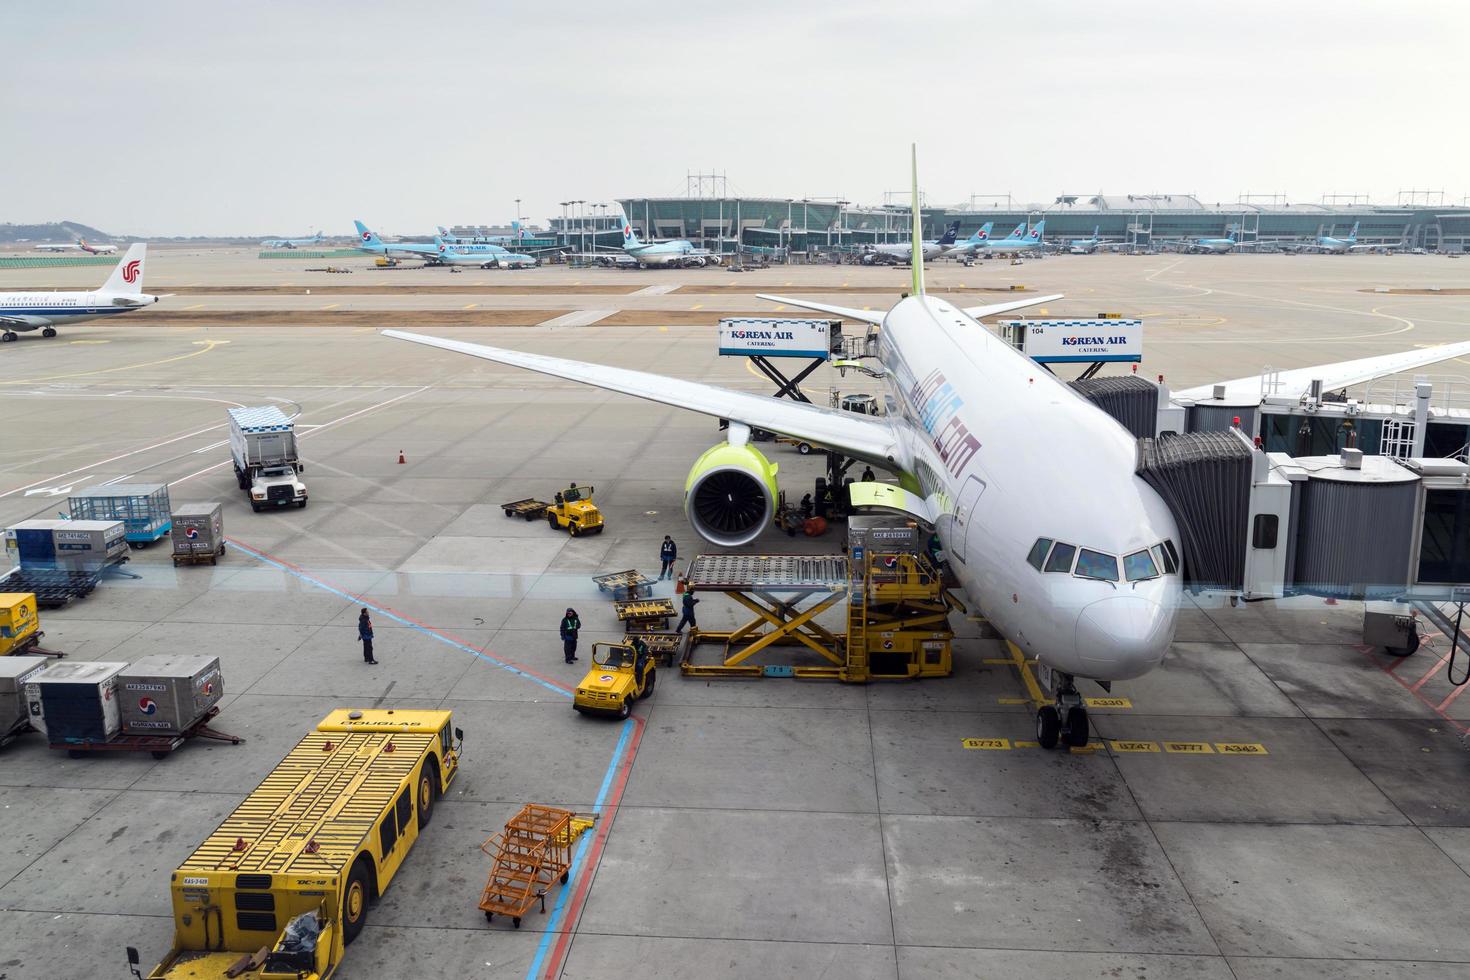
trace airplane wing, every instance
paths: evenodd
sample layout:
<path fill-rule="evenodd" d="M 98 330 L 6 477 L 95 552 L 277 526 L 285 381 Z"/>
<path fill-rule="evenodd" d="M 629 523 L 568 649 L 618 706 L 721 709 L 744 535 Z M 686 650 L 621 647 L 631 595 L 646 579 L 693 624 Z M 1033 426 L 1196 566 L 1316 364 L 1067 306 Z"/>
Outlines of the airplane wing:
<path fill-rule="evenodd" d="M 13 329 L 26 330 L 49 326 L 51 321 L 41 317 L 21 315 L 0 315 L 0 326 Z"/>
<path fill-rule="evenodd" d="M 1292 398 L 1305 394 L 1314 380 L 1322 380 L 1324 391 L 1333 391 L 1411 370 L 1449 359 L 1470 355 L 1470 340 L 1433 347 L 1280 372 L 1279 383 L 1270 394 Z M 1259 375 L 1224 382 L 1225 404 L 1242 407 L 1259 403 L 1262 397 L 1262 379 Z M 1174 393 L 1175 398 L 1182 401 L 1212 400 L 1214 385 L 1203 385 Z"/>
<path fill-rule="evenodd" d="M 1064 294 L 1049 294 L 1047 295 L 992 305 L 965 308 L 964 312 L 969 316 L 978 320 L 988 316 L 997 315 L 1064 298 Z"/>
<path fill-rule="evenodd" d="M 900 446 L 893 429 L 886 421 L 868 416 L 639 371 L 517 351 L 389 329 L 381 332 L 386 336 L 464 354 L 744 424 L 815 444 L 872 462 L 902 464 Z"/>

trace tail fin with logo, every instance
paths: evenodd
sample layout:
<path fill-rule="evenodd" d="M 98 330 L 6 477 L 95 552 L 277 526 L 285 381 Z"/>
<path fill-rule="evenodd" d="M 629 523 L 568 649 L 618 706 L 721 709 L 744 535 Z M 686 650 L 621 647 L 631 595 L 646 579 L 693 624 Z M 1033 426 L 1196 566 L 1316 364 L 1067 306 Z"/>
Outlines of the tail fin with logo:
<path fill-rule="evenodd" d="M 1045 220 L 1043 217 L 1031 231 L 1028 238 L 1033 241 L 1039 242 L 1043 240 L 1044 232 Z"/>
<path fill-rule="evenodd" d="M 912 294 L 921 297 L 924 293 L 923 264 L 923 248 L 921 240 L 921 213 L 917 167 L 917 153 L 916 144 L 911 144 L 912 209 L 911 224 L 911 250 Z"/>
<path fill-rule="evenodd" d="M 522 237 L 522 230 L 520 222 L 517 220 L 513 220 L 511 224 L 515 239 L 518 243 Z"/>
<path fill-rule="evenodd" d="M 972 234 L 970 241 L 977 242 L 989 240 L 993 226 L 993 222 L 987 222 Z"/>
<path fill-rule="evenodd" d="M 643 245 L 636 233 L 633 229 L 629 220 L 624 212 L 622 224 L 623 244 L 625 249 L 635 249 Z"/>
<path fill-rule="evenodd" d="M 440 236 L 444 241 L 453 243 L 457 241 L 457 237 L 453 235 L 443 226 L 437 226 L 436 229 Z"/>
<path fill-rule="evenodd" d="M 1026 232 L 1026 224 L 1024 222 L 1017 225 L 1010 234 L 1006 236 L 1007 239 L 1012 240 L 1020 239 Z"/>
<path fill-rule="evenodd" d="M 379 239 L 377 235 L 368 228 L 359 220 L 355 220 L 354 223 L 358 232 L 360 245 L 369 246 L 382 246 L 383 242 Z"/>
<path fill-rule="evenodd" d="M 1354 225 L 1353 225 L 1348 237 L 1350 241 L 1355 241 L 1358 234 L 1359 222 L 1355 221 Z"/>
<path fill-rule="evenodd" d="M 142 293 L 146 255 L 146 242 L 132 244 L 99 291 L 105 293 L 127 295 L 138 295 Z"/>

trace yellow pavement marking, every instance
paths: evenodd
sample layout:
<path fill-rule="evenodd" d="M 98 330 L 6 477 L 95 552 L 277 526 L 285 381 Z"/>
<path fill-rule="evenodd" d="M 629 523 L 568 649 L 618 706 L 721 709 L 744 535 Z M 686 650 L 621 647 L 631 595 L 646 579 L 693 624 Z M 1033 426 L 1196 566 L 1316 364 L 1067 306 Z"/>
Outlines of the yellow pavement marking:
<path fill-rule="evenodd" d="M 1269 754 L 1262 743 L 1235 743 L 1217 742 L 1214 747 L 1220 754 L 1239 755 L 1264 755 Z"/>
<path fill-rule="evenodd" d="M 477 308 L 479 304 L 475 303 L 471 303 L 466 305 L 461 309 L 468 311 Z"/>
<path fill-rule="evenodd" d="M 352 332 L 358 333 L 367 332 L 371 332 L 375 330 L 375 327 L 360 327 L 362 328 L 357 328 Z"/>
<path fill-rule="evenodd" d="M 82 339 L 80 340 L 74 340 L 70 341 L 70 344 L 79 345 L 94 345 L 111 343 L 111 340 L 101 339 Z"/>
<path fill-rule="evenodd" d="M 1097 746 L 1092 744 L 1084 746 L 1073 746 L 1069 748 L 1070 754 L 1091 754 L 1097 751 Z"/>
<path fill-rule="evenodd" d="M 1208 743 L 1199 742 L 1166 741 L 1162 743 L 1165 752 L 1173 754 L 1213 754 L 1214 751 Z"/>
<path fill-rule="evenodd" d="M 1009 739 L 1003 738 L 967 738 L 962 740 L 962 746 L 967 749 L 1004 750 L 1008 750 L 1012 747 Z"/>
<path fill-rule="evenodd" d="M 668 332 L 669 328 L 666 326 L 659 326 L 659 332 Z"/>
<path fill-rule="evenodd" d="M 1123 753 L 1160 753 L 1160 747 L 1157 742 L 1147 741 L 1112 740 L 1108 743 L 1113 751 Z"/>
<path fill-rule="evenodd" d="M 201 304 L 196 304 L 183 308 L 182 312 L 183 311 L 191 311 L 200 309 L 204 308 L 206 304 L 200 303 Z"/>
<path fill-rule="evenodd" d="M 170 363 L 198 356 L 207 353 L 215 347 L 230 341 L 210 340 L 192 342 L 196 345 L 202 345 L 200 349 L 191 352 L 157 360 L 83 372 L 78 372 L 23 379 L 7 380 L 0 383 L 4 385 L 30 384 L 58 380 L 86 377 L 133 370 Z"/>
<path fill-rule="evenodd" d="M 1100 708 L 1114 708 L 1131 709 L 1133 706 L 1130 699 L 1121 697 L 1087 697 L 1083 699 L 1087 707 Z"/>
<path fill-rule="evenodd" d="M 321 307 L 321 310 L 325 311 L 334 309 L 339 307 L 342 304 L 336 303 L 328 304 Z"/>
<path fill-rule="evenodd" d="M 1002 705 L 1027 705 L 1031 703 L 1030 699 L 1026 698 L 998 698 L 997 702 Z"/>
<path fill-rule="evenodd" d="M 703 308 L 703 304 L 695 304 L 690 307 L 691 312 Z"/>
<path fill-rule="evenodd" d="M 1039 742 L 1033 741 L 1019 741 L 1014 742 L 1014 748 L 1040 748 Z"/>
<path fill-rule="evenodd" d="M 786 310 L 785 304 L 776 306 L 776 311 L 778 312 Z"/>
<path fill-rule="evenodd" d="M 1021 650 L 1007 639 L 1006 644 L 1012 656 L 1012 665 L 1016 667 L 1031 699 L 1038 706 L 1045 704 L 1047 700 L 1044 696 L 1037 681 L 1031 671 L 1029 664 Z"/>

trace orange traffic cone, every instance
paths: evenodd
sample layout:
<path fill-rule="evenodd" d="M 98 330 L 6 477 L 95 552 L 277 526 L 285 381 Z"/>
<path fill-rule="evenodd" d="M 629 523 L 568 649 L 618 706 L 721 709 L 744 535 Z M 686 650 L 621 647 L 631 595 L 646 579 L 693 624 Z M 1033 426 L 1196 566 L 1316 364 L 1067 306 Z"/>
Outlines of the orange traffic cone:
<path fill-rule="evenodd" d="M 398 455 L 398 464 L 405 464 L 406 460 L 404 454 L 401 449 Z"/>

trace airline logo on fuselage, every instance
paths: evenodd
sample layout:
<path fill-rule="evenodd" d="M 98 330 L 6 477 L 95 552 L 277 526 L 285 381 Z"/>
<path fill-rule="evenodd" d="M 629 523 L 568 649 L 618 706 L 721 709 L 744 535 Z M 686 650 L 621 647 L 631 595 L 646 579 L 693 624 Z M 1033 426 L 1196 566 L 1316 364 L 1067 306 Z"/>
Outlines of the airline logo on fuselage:
<path fill-rule="evenodd" d="M 982 445 L 957 415 L 964 403 L 940 371 L 934 370 L 922 381 L 915 384 L 910 392 L 910 401 L 918 413 L 918 421 L 929 435 L 936 451 L 951 474 L 958 476 Z"/>

